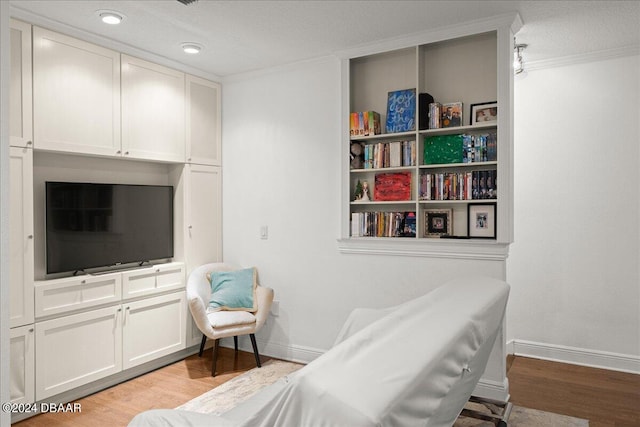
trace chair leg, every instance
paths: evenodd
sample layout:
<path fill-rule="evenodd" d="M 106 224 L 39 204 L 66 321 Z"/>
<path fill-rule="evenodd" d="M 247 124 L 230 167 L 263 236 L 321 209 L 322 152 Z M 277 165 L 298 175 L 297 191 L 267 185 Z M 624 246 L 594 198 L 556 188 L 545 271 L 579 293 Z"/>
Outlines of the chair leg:
<path fill-rule="evenodd" d="M 202 340 L 201 341 L 199 353 L 199 357 L 202 357 L 206 341 L 207 338 L 206 335 L 203 334 Z"/>
<path fill-rule="evenodd" d="M 253 349 L 256 362 L 258 368 L 259 367 L 260 369 L 261 366 L 259 354 L 256 342 L 255 336 L 254 334 L 250 334 L 250 337 Z"/>
<path fill-rule="evenodd" d="M 215 376 L 217 360 L 218 351 L 219 347 L 219 338 L 214 341 L 213 351 L 212 372 L 212 377 Z"/>
<path fill-rule="evenodd" d="M 236 336 L 234 336 L 234 344 L 235 352 L 239 351 L 238 350 L 238 337 Z"/>

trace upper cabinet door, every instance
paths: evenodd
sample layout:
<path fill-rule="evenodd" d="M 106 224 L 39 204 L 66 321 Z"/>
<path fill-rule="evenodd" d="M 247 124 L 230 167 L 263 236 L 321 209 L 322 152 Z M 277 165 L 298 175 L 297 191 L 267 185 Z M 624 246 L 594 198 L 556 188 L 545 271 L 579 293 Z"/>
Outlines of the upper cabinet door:
<path fill-rule="evenodd" d="M 221 162 L 221 122 L 220 117 L 221 108 L 220 85 L 194 76 L 186 75 L 186 161 L 189 163 L 219 166 Z"/>
<path fill-rule="evenodd" d="M 122 55 L 122 148 L 124 157 L 181 163 L 185 162 L 185 78 L 184 73 L 126 55 Z"/>
<path fill-rule="evenodd" d="M 12 19 L 10 23 L 11 67 L 10 108 L 10 145 L 17 147 L 30 147 L 33 141 L 32 130 L 32 74 L 31 51 L 31 25 Z"/>
<path fill-rule="evenodd" d="M 118 155 L 120 148 L 120 53 L 41 28 L 33 27 L 33 54 L 34 146 L 38 149 L 101 155 Z"/>

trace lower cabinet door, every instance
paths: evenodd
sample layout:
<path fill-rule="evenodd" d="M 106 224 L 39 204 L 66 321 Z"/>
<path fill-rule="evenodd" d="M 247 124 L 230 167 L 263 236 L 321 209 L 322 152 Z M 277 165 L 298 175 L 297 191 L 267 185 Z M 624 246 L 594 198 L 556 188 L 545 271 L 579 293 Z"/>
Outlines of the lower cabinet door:
<path fill-rule="evenodd" d="M 114 306 L 36 323 L 36 399 L 41 400 L 121 371 L 122 367 L 122 346 L 121 305 Z"/>
<path fill-rule="evenodd" d="M 186 304 L 185 291 L 169 294 L 128 303 L 124 304 L 123 333 L 123 369 L 127 369 L 172 353 L 184 349 L 186 345 Z"/>
<path fill-rule="evenodd" d="M 34 337 L 34 325 L 27 325 L 20 327 L 10 329 L 10 395 L 11 403 L 31 403 L 35 401 L 35 395 L 34 390 L 35 386 L 34 377 L 35 372 L 34 359 L 35 355 L 34 350 L 35 346 Z"/>

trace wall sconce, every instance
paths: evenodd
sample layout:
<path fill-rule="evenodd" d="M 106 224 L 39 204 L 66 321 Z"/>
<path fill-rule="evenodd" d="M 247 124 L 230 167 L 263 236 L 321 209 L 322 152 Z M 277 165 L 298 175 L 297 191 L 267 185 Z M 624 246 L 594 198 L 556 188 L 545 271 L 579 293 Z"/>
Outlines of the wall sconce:
<path fill-rule="evenodd" d="M 524 68 L 522 56 L 522 51 L 529 45 L 525 44 L 519 44 L 515 43 L 515 38 L 514 41 L 514 59 L 513 64 L 514 70 L 514 74 L 519 74 L 523 72 Z"/>

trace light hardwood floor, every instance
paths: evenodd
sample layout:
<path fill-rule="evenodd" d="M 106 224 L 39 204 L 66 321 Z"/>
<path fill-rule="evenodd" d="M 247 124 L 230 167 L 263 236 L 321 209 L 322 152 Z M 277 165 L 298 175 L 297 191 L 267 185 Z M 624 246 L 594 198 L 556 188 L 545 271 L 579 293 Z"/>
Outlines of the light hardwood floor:
<path fill-rule="evenodd" d="M 507 364 L 512 402 L 516 405 L 588 419 L 591 427 L 640 427 L 640 375 L 629 374 L 520 357 L 510 357 Z M 39 415 L 15 424 L 16 427 L 45 426 L 50 427 L 104 427 L 125 426 L 135 414 L 148 409 L 159 408 L 174 408 L 256 366 L 253 354 L 240 351 L 236 355 L 232 349 L 220 348 L 217 377 L 210 377 L 212 350 L 207 350 L 201 359 L 196 355 L 77 401 L 82 407 L 82 413 L 55 413 Z M 263 363 L 270 358 L 262 356 Z"/>

